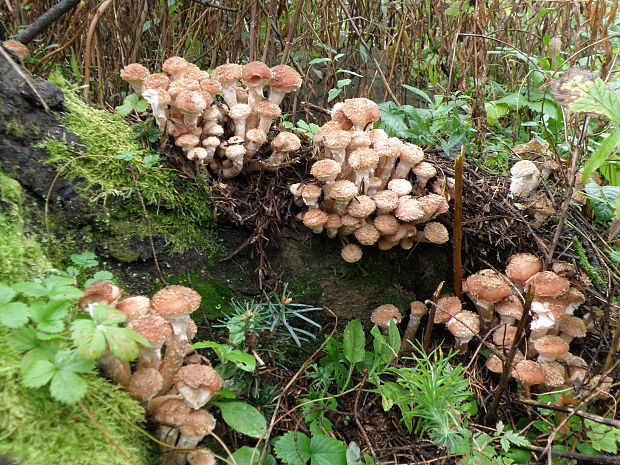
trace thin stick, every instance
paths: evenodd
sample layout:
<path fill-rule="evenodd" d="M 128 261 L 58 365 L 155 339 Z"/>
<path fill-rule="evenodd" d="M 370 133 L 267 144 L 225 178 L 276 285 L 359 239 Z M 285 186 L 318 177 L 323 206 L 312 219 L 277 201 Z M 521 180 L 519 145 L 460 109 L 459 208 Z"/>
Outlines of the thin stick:
<path fill-rule="evenodd" d="M 433 323 L 434 325 L 434 318 L 436 310 L 436 305 L 440 295 L 444 284 L 443 280 L 437 287 L 433 294 L 431 301 L 434 305 L 430 305 L 427 322 L 423 336 L 423 348 L 425 352 L 428 352 L 430 345 Z"/>
<path fill-rule="evenodd" d="M 526 326 L 529 322 L 530 318 L 530 308 L 534 293 L 534 287 L 529 285 L 521 316 L 513 342 L 505 360 L 503 362 L 503 369 L 499 384 L 495 392 L 493 400 L 485 419 L 486 422 L 488 423 L 494 420 L 496 416 L 496 411 L 503 393 L 508 381 L 508 377 L 517 348 L 521 341 L 521 335 L 523 335 Z"/>
<path fill-rule="evenodd" d="M 281 63 L 285 65 L 288 61 L 294 33 L 296 29 L 304 4 L 304 0 L 298 0 L 297 8 L 296 8 L 292 22 L 289 26 L 289 29 L 285 44 L 285 49 L 284 49 Z"/>
<path fill-rule="evenodd" d="M 235 8 L 227 6 L 225 6 L 210 2 L 208 2 L 205 0 L 190 0 L 201 5 L 213 8 L 231 12 L 236 12 L 239 11 Z"/>
<path fill-rule="evenodd" d="M 127 461 L 134 465 L 136 464 L 129 456 L 108 434 L 105 430 L 95 419 L 81 402 L 77 402 L 77 404 L 84 413 L 93 424 L 112 446 L 120 452 Z"/>
<path fill-rule="evenodd" d="M 615 329 L 615 333 L 610 348 L 609 352 L 606 358 L 603 371 L 607 373 L 613 361 L 615 353 L 620 349 L 620 319 L 618 319 Z"/>
<path fill-rule="evenodd" d="M 374 55 L 372 50 L 364 39 L 356 24 L 348 10 L 342 0 L 338 0 L 338 2 L 345 13 L 347 18 L 360 41 L 367 51 L 368 55 L 371 57 L 374 62 L 378 72 L 390 96 L 394 102 L 397 106 L 401 106 L 400 102 L 395 95 L 392 90 L 382 70 L 380 65 L 376 59 Z"/>
<path fill-rule="evenodd" d="M 514 447 L 539 454 L 543 454 L 548 453 L 552 456 L 571 458 L 583 462 L 587 462 L 611 464 L 620 464 L 620 458 L 611 456 L 585 454 L 563 450 L 551 449 L 547 451 L 541 447 L 529 446 L 514 446 Z"/>
<path fill-rule="evenodd" d="M 92 43 L 97 27 L 100 18 L 112 4 L 112 0 L 105 0 L 98 8 L 92 20 L 87 33 L 84 56 L 85 57 L 84 66 L 84 74 L 83 87 L 84 85 L 83 96 L 84 100 L 89 101 L 90 77 L 90 69 L 92 57 Z"/>
<path fill-rule="evenodd" d="M 257 45 L 257 6 L 258 0 L 254 0 L 252 4 L 250 16 L 250 25 L 249 46 L 249 50 L 248 54 L 249 58 L 249 61 L 255 61 Z"/>
<path fill-rule="evenodd" d="M 36 20 L 17 35 L 14 39 L 25 45 L 29 43 L 39 34 L 45 31 L 52 24 L 67 12 L 81 3 L 81 0 L 62 0 L 44 13 Z"/>
<path fill-rule="evenodd" d="M 517 399 L 518 402 L 536 407 L 552 410 L 568 413 L 600 423 L 615 427 L 620 429 L 620 420 L 613 419 L 604 417 L 587 412 L 582 411 L 569 408 L 569 407 L 557 405 L 550 403 L 539 402 L 531 399 Z"/>
<path fill-rule="evenodd" d="M 461 300 L 463 295 L 462 286 L 462 222 L 463 200 L 462 192 L 463 182 L 463 166 L 466 149 L 466 145 L 462 145 L 460 155 L 456 158 L 454 168 L 455 176 L 454 199 L 453 244 L 453 260 L 454 288 L 456 296 Z"/>

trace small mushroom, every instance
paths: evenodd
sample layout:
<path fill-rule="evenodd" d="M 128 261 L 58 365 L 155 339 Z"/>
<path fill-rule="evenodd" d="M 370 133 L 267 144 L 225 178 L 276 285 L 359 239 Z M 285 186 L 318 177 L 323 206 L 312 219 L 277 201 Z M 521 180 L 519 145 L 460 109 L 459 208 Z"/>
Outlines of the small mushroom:
<path fill-rule="evenodd" d="M 120 71 L 120 75 L 122 79 L 128 82 L 133 89 L 137 94 L 141 95 L 143 90 L 143 82 L 150 74 L 149 70 L 141 64 L 133 63 L 126 66 Z"/>
<path fill-rule="evenodd" d="M 269 82 L 270 88 L 269 100 L 275 103 L 276 105 L 280 105 L 286 93 L 294 91 L 300 88 L 302 83 L 301 77 L 297 71 L 287 65 L 277 65 L 271 68 L 271 78 Z"/>
<path fill-rule="evenodd" d="M 243 66 L 238 64 L 233 63 L 231 64 L 225 64 L 219 66 L 213 70 L 211 77 L 221 83 L 223 96 L 225 101 L 229 108 L 234 107 L 237 103 L 236 84 L 237 80 L 241 79 L 243 70 Z"/>
<path fill-rule="evenodd" d="M 478 314 L 468 311 L 461 311 L 447 322 L 447 329 L 455 336 L 456 340 L 455 348 L 458 350 L 464 350 L 471 339 L 479 333 L 480 329 L 480 318 Z"/>
<path fill-rule="evenodd" d="M 202 439 L 213 431 L 216 425 L 216 421 L 212 414 L 202 408 L 201 410 L 193 410 L 179 427 L 180 436 L 177 445 L 178 448 L 190 449 L 195 448 Z"/>
<path fill-rule="evenodd" d="M 199 409 L 209 401 L 222 387 L 222 380 L 219 374 L 211 367 L 206 365 L 190 364 L 182 367 L 177 373 L 174 378 L 174 387 L 183 397 L 188 404 L 195 410 Z"/>
<path fill-rule="evenodd" d="M 346 262 L 350 263 L 354 263 L 359 261 L 362 257 L 363 253 L 361 248 L 355 244 L 351 243 L 344 246 L 341 250 L 341 256 Z"/>
<path fill-rule="evenodd" d="M 514 196 L 528 198 L 540 183 L 541 176 L 540 172 L 534 163 L 528 160 L 521 160 L 513 165 L 510 171 L 512 176 L 511 175 L 510 193 Z"/>
<path fill-rule="evenodd" d="M 384 304 L 374 309 L 371 315 L 371 322 L 379 326 L 384 333 L 387 334 L 389 330 L 391 323 L 393 322 L 398 325 L 402 320 L 402 315 L 398 309 L 398 308 L 391 304 Z"/>

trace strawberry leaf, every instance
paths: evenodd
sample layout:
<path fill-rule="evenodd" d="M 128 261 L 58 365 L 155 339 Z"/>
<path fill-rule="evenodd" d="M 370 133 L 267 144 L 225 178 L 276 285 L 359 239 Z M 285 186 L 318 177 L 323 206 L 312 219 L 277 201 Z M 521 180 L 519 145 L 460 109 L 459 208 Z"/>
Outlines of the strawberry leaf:
<path fill-rule="evenodd" d="M 26 386 L 32 388 L 37 388 L 47 384 L 56 372 L 56 366 L 47 360 L 39 360 L 29 364 L 23 369 L 22 383 Z"/>
<path fill-rule="evenodd" d="M 66 370 L 60 370 L 55 373 L 50 384 L 50 391 L 53 398 L 61 402 L 69 404 L 79 401 L 86 394 L 87 385 L 83 378 L 78 375 L 74 372 L 64 369 Z"/>
<path fill-rule="evenodd" d="M 11 302 L 0 307 L 0 324 L 10 328 L 19 328 L 25 325 L 29 319 L 29 306 L 20 302 Z"/>

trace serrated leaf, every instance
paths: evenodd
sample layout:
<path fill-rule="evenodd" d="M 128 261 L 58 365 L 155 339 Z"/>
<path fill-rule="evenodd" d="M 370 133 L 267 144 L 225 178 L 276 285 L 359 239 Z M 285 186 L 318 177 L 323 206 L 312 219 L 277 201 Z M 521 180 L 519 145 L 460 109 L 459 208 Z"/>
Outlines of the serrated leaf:
<path fill-rule="evenodd" d="M 83 296 L 83 291 L 73 286 L 62 286 L 56 288 L 49 293 L 49 298 L 52 300 L 76 300 Z"/>
<path fill-rule="evenodd" d="M 73 322 L 71 326 L 71 336 L 79 354 L 84 358 L 88 360 L 95 360 L 103 354 L 106 348 L 106 340 L 104 334 L 96 328 L 96 324 L 91 320 L 85 319 L 81 319 Z"/>
<path fill-rule="evenodd" d="M 145 168 L 150 168 L 154 166 L 159 162 L 160 158 L 159 154 L 151 154 L 153 155 L 148 155 L 144 157 L 143 164 Z"/>
<path fill-rule="evenodd" d="M 599 146 L 589 157 L 583 170 L 583 174 L 582 179 L 586 182 L 594 171 L 602 166 L 614 151 L 620 144 L 620 129 L 618 129 L 602 141 Z"/>
<path fill-rule="evenodd" d="M 66 277 L 58 275 L 54 275 L 49 277 L 44 280 L 45 287 L 50 291 L 52 291 L 58 288 L 68 286 L 73 287 L 73 278 L 69 277 Z"/>
<path fill-rule="evenodd" d="M 79 254 L 73 254 L 69 256 L 72 262 L 82 268 L 89 268 L 94 267 L 98 265 L 98 261 L 95 254 L 90 251 L 86 251 Z"/>
<path fill-rule="evenodd" d="M 393 134 L 399 134 L 404 131 L 408 130 L 408 126 L 405 119 L 402 115 L 395 114 L 388 111 L 384 107 L 380 107 L 381 119 L 381 125 L 388 133 Z"/>
<path fill-rule="evenodd" d="M 276 457 L 286 464 L 289 465 L 305 465 L 310 459 L 310 439 L 304 433 L 291 431 L 280 437 L 275 441 L 274 450 Z"/>
<path fill-rule="evenodd" d="M 349 322 L 344 330 L 343 341 L 343 349 L 345 357 L 350 363 L 354 364 L 363 361 L 365 354 L 364 350 L 365 342 L 365 336 L 363 327 L 359 319 L 356 319 Z"/>
<path fill-rule="evenodd" d="M 60 370 L 55 373 L 50 383 L 50 393 L 54 399 L 67 404 L 75 403 L 84 397 L 87 389 L 87 385 L 83 378 L 72 371 L 66 370 Z"/>
<path fill-rule="evenodd" d="M 523 436 L 518 433 L 509 430 L 504 433 L 504 438 L 512 444 L 516 446 L 530 446 L 531 444 L 529 440 Z"/>
<path fill-rule="evenodd" d="M 31 307 L 31 318 L 37 325 L 39 330 L 51 333 L 61 332 L 64 328 L 64 323 L 62 320 L 68 311 L 68 304 L 64 301 L 54 301 L 48 302 L 36 301 Z"/>
<path fill-rule="evenodd" d="M 0 285 L 0 306 L 9 302 L 13 299 L 16 294 L 15 290 L 12 288 L 8 286 L 1 284 Z"/>
<path fill-rule="evenodd" d="M 24 303 L 18 302 L 10 302 L 10 303 L 0 306 L 0 324 L 10 328 L 19 328 L 23 326 L 28 322 L 30 314 L 30 307 Z"/>
<path fill-rule="evenodd" d="M 84 285 L 86 287 L 95 282 L 100 281 L 104 281 L 115 282 L 114 277 L 112 273 L 108 271 L 102 270 L 97 272 L 96 272 L 91 279 L 87 280 Z"/>
<path fill-rule="evenodd" d="M 578 112 L 595 113 L 607 117 L 617 125 L 620 125 L 620 94 L 617 92 L 613 92 L 608 88 L 606 84 L 600 77 L 581 85 L 578 88 L 581 94 L 579 98 L 568 106 L 573 111 Z"/>
<path fill-rule="evenodd" d="M 333 88 L 329 90 L 328 95 L 327 102 L 330 102 L 339 96 L 343 89 Z"/>
<path fill-rule="evenodd" d="M 115 157 L 114 158 L 127 161 L 132 161 L 134 157 L 134 153 L 132 152 L 123 152 L 123 153 L 115 155 Z"/>
<path fill-rule="evenodd" d="M 56 367 L 49 361 L 40 359 L 24 368 L 22 375 L 22 383 L 26 386 L 32 388 L 38 388 L 48 383 L 57 371 Z"/>
<path fill-rule="evenodd" d="M 46 361 L 52 363 L 56 352 L 56 348 L 50 344 L 41 344 L 40 346 L 32 349 L 25 353 L 20 362 L 20 366 L 23 373 L 27 370 L 35 363 L 39 361 Z"/>
<path fill-rule="evenodd" d="M 131 361 L 136 359 L 139 354 L 139 348 L 132 334 L 129 333 L 132 331 L 127 328 L 105 327 L 100 330 L 103 334 L 108 345 L 110 352 L 123 361 Z"/>
<path fill-rule="evenodd" d="M 25 352 L 39 345 L 39 341 L 37 338 L 37 333 L 35 329 L 31 326 L 26 326 L 28 327 L 21 328 L 11 333 L 11 340 L 13 341 L 15 349 L 20 352 Z"/>
<path fill-rule="evenodd" d="M 91 308 L 92 319 L 99 325 L 116 326 L 125 322 L 127 318 L 125 313 L 113 307 L 101 304 L 93 304 Z"/>
<path fill-rule="evenodd" d="M 212 403 L 220 408 L 224 421 L 233 429 L 238 432 L 256 438 L 260 438 L 264 433 L 267 426 L 265 418 L 263 414 L 259 412 L 256 408 L 244 402 L 233 401 L 235 402 L 216 402 Z"/>
<path fill-rule="evenodd" d="M 13 286 L 14 289 L 23 294 L 30 297 L 40 297 L 44 296 L 48 294 L 48 290 L 39 283 L 31 282 L 23 282 L 17 284 Z"/>
<path fill-rule="evenodd" d="M 608 252 L 609 257 L 612 261 L 614 263 L 618 265 L 619 263 L 620 265 L 620 251 L 610 251 L 612 252 Z"/>
<path fill-rule="evenodd" d="M 584 190 L 589 197 L 590 204 L 597 219 L 603 221 L 611 221 L 614 216 L 614 211 L 615 205 L 620 195 L 620 186 L 600 186 L 591 180 L 584 186 Z"/>
<path fill-rule="evenodd" d="M 331 437 L 320 435 L 316 435 L 311 438 L 310 445 L 310 461 L 311 465 L 346 465 L 346 446 L 340 441 Z"/>
<path fill-rule="evenodd" d="M 346 454 L 346 461 L 347 465 L 356 465 L 359 460 L 361 459 L 359 446 L 353 441 L 351 441 L 347 449 Z"/>

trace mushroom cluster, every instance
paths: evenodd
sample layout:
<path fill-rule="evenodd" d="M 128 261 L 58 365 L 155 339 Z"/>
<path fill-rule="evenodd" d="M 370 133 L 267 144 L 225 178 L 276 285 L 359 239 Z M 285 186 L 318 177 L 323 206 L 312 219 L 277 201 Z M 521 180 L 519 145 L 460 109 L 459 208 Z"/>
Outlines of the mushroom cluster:
<path fill-rule="evenodd" d="M 324 157 L 311 166 L 311 175 L 316 179 L 316 183 L 290 185 L 297 206 L 309 208 L 298 216 L 306 226 L 319 235 L 325 230 L 330 239 L 338 235 L 346 243 L 354 237 L 361 246 L 377 245 L 383 251 L 399 246 L 406 250 L 412 248 L 415 242 L 422 241 L 440 244 L 449 241 L 448 231 L 441 223 L 431 220 L 448 211 L 449 181 L 438 180 L 428 187 L 429 181 L 437 175 L 436 167 L 424 160 L 424 152 L 420 147 L 388 135 L 384 130 L 372 127 L 380 119 L 380 112 L 377 103 L 365 98 L 354 98 L 335 105 L 332 111 L 332 119 L 317 131 L 313 142 L 324 146 Z M 352 242 L 342 248 L 342 258 L 350 263 L 361 259 L 362 251 L 358 245 Z"/>
<path fill-rule="evenodd" d="M 511 256 L 503 275 L 491 269 L 484 269 L 468 277 L 463 283 L 463 289 L 477 309 L 477 313 L 465 310 L 460 299 L 452 295 L 443 296 L 437 302 L 434 323 L 444 323 L 457 340 L 456 347 L 461 349 L 483 329 L 491 332 L 495 353 L 488 358 L 486 366 L 491 372 L 502 373 L 503 363 L 498 354 L 507 354 L 516 336 L 518 323 L 524 312 L 524 294 L 531 290 L 533 298 L 530 310 L 532 319 L 526 330 L 526 341 L 523 352 L 517 350 L 510 373 L 521 385 L 524 395 L 529 396 L 529 386 L 541 385 L 543 390 L 582 386 L 588 364 L 580 357 L 570 353 L 570 344 L 573 339 L 586 337 L 587 328 L 584 320 L 574 315 L 574 311 L 586 301 L 574 277 L 577 271 L 572 264 L 558 261 L 552 264 L 551 270 L 543 271 L 543 263 L 540 258 L 530 254 L 522 253 Z"/>
<path fill-rule="evenodd" d="M 171 57 L 164 62 L 161 73 L 151 73 L 147 68 L 137 63 L 127 65 L 121 71 L 121 77 L 150 104 L 155 119 L 160 130 L 174 139 L 175 145 L 181 147 L 188 159 L 193 160 L 225 178 L 231 178 L 248 169 L 272 169 L 287 160 L 288 154 L 298 149 L 301 143 L 298 137 L 290 132 L 281 132 L 271 142 L 272 154 L 267 160 L 257 160 L 253 158 L 260 147 L 268 141 L 268 135 L 272 122 L 281 115 L 280 104 L 286 93 L 297 90 L 303 83 L 298 72 L 286 65 L 278 65 L 271 68 L 263 62 L 255 61 L 242 65 L 231 63 L 216 67 L 211 74 L 180 57 Z M 265 92 L 268 87 L 269 95 L 265 99 Z"/>
<path fill-rule="evenodd" d="M 130 296 L 121 299 L 122 289 L 108 282 L 100 281 L 92 284 L 84 290 L 84 295 L 78 302 L 78 306 L 89 313 L 95 304 L 103 304 L 120 310 L 127 316 L 126 325 L 149 342 L 150 347 L 140 347 L 140 354 L 134 367 L 107 352 L 97 362 L 107 376 L 125 388 L 133 398 L 144 404 L 152 419 L 158 424 L 157 437 L 162 442 L 179 448 L 194 449 L 201 440 L 215 429 L 216 419 L 203 407 L 222 388 L 222 378 L 202 356 L 188 357 L 192 351 L 191 342 L 197 331 L 196 323 L 189 316 L 201 305 L 201 296 L 193 290 L 179 285 L 170 285 L 158 291 L 150 298 L 143 296 Z M 162 459 L 167 465 L 202 464 L 215 464 L 215 458 L 208 449 L 198 448 L 193 451 L 165 450 Z"/>

